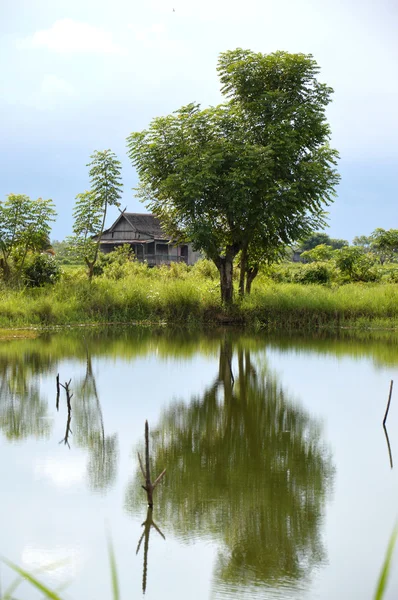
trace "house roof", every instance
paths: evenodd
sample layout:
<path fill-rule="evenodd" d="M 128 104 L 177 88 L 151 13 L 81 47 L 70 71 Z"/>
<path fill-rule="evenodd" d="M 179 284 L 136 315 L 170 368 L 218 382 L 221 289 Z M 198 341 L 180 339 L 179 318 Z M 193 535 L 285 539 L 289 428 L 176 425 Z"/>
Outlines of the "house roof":
<path fill-rule="evenodd" d="M 160 239 L 169 239 L 168 237 L 162 229 L 159 219 L 153 215 L 148 213 L 137 213 L 123 212 L 119 217 L 107 231 L 112 231 L 118 222 L 123 218 L 131 225 L 132 230 L 150 237 Z"/>

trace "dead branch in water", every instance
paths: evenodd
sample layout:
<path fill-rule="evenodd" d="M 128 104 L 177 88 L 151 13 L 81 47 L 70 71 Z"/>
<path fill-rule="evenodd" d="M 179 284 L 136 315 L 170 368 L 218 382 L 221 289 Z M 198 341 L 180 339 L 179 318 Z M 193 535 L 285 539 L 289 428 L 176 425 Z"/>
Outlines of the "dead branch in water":
<path fill-rule="evenodd" d="M 393 380 L 391 380 L 390 385 L 390 387 L 388 401 L 385 414 L 383 421 L 383 426 L 385 426 L 390 406 L 392 394 L 393 384 Z"/>
<path fill-rule="evenodd" d="M 71 411 L 72 413 L 71 404 L 71 398 L 73 397 L 73 393 L 70 392 L 70 388 L 71 378 L 69 382 L 65 382 L 65 384 L 59 384 L 64 388 L 66 392 L 66 396 L 68 415 L 67 419 L 65 435 L 63 439 L 58 443 L 62 443 L 62 442 L 70 448 L 69 439 L 69 435 L 73 433 L 70 426 L 71 422 Z"/>
<path fill-rule="evenodd" d="M 143 489 L 147 492 L 148 505 L 151 509 L 153 506 L 153 491 L 157 485 L 163 477 L 167 469 L 164 469 L 160 475 L 155 479 L 154 483 L 152 483 L 151 478 L 150 468 L 149 451 L 149 429 L 148 422 L 146 419 L 145 426 L 145 469 L 140 455 L 138 452 L 138 457 L 142 473 L 145 480 L 145 485 L 146 486 L 142 485 Z"/>
<path fill-rule="evenodd" d="M 60 388 L 59 376 L 59 372 L 56 377 L 56 387 L 57 391 L 56 402 L 56 409 L 58 412 L 59 408 Z"/>

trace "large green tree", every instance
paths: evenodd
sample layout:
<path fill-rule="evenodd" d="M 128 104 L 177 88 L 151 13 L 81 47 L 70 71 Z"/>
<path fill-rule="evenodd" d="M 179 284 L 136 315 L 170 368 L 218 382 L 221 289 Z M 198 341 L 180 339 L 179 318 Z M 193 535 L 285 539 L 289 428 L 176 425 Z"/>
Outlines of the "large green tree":
<path fill-rule="evenodd" d="M 5 280 L 9 281 L 13 275 L 18 279 L 22 272 L 28 252 L 40 252 L 50 247 L 49 237 L 51 229 L 50 223 L 55 220 L 56 214 L 54 203 L 51 199 L 42 199 L 32 200 L 27 195 L 19 194 L 9 194 L 4 202 L 0 202 L 0 265 Z"/>
<path fill-rule="evenodd" d="M 321 436 L 320 423 L 311 417 L 284 389 L 262 359 L 256 364 L 247 342 L 243 346 L 228 335 L 220 344 L 218 377 L 198 396 L 192 397 L 190 402 L 175 400 L 163 413 L 157 430 L 153 432 L 153 473 L 167 467 L 165 484 L 157 486 L 155 494 L 155 514 L 163 529 L 172 529 L 173 533 L 185 541 L 200 536 L 220 544 L 215 576 L 217 580 L 232 583 L 239 589 L 263 584 L 278 583 L 288 577 L 293 581 L 309 575 L 313 566 L 320 563 L 325 556 L 320 533 L 325 503 L 332 486 L 334 470 L 330 455 Z M 127 489 L 126 508 L 133 513 L 144 500 L 140 486 L 142 476 L 137 469 L 137 477 Z"/>
<path fill-rule="evenodd" d="M 226 103 L 202 110 L 196 103 L 185 106 L 168 116 L 154 119 L 147 130 L 130 134 L 128 138 L 129 155 L 140 177 L 139 195 L 162 221 L 172 238 L 189 240 L 213 260 L 219 270 L 222 302 L 230 303 L 233 299 L 233 259 L 241 252 L 241 269 L 246 273 L 251 248 L 254 256 L 271 256 L 282 243 L 289 244 L 324 224 L 324 207 L 331 202 L 339 178 L 335 168 L 338 153 L 329 147 L 330 129 L 324 112 L 331 99 L 332 89 L 317 80 L 319 68 L 311 55 L 278 52 L 267 55 L 239 49 L 220 54 L 218 68 Z M 255 267 L 251 259 L 250 270 Z"/>
<path fill-rule="evenodd" d="M 89 172 L 91 183 L 91 189 L 77 195 L 75 207 L 73 214 L 74 218 L 74 224 L 73 229 L 74 235 L 68 242 L 75 247 L 78 255 L 86 264 L 88 268 L 88 278 L 92 278 L 98 257 L 101 236 L 104 230 L 108 207 L 113 206 L 119 207 L 122 187 L 121 178 L 121 163 L 110 149 L 103 151 L 95 151 L 91 157 L 91 161 L 87 166 L 91 167 Z"/>

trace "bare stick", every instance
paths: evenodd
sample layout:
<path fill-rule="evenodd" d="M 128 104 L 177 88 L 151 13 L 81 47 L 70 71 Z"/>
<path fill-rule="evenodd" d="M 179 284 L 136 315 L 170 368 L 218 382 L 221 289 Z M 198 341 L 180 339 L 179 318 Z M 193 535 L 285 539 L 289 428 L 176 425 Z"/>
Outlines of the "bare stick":
<path fill-rule="evenodd" d="M 383 426 L 385 426 L 389 410 L 392 394 L 393 384 L 393 380 L 391 380 L 390 385 L 389 395 L 388 400 L 387 406 L 385 414 L 383 421 Z"/>
<path fill-rule="evenodd" d="M 153 491 L 158 483 L 160 482 L 163 477 L 165 473 L 166 469 L 164 469 L 160 475 L 156 479 L 154 483 L 151 482 L 150 465 L 149 442 L 149 429 L 148 422 L 146 419 L 145 424 L 145 469 L 143 463 L 143 462 L 139 453 L 138 452 L 138 457 L 141 471 L 145 480 L 145 485 L 140 486 L 146 491 L 147 495 L 148 502 L 148 506 L 151 510 L 153 506 Z"/>
<path fill-rule="evenodd" d="M 141 546 L 142 541 L 145 535 L 145 530 L 144 530 L 140 539 L 138 543 L 136 551 L 136 555 L 137 555 Z M 142 525 L 143 525 L 146 523 L 144 522 Z"/>
<path fill-rule="evenodd" d="M 393 461 L 391 448 L 388 434 L 387 429 L 384 424 L 383 427 L 387 443 L 388 450 L 390 462 L 390 466 L 392 470 L 393 468 Z"/>
<path fill-rule="evenodd" d="M 73 397 L 73 393 L 71 393 L 69 387 L 71 382 L 70 378 L 69 382 L 65 382 L 65 385 L 59 384 L 65 389 L 66 393 L 67 406 L 68 414 L 66 428 L 65 437 L 58 443 L 62 443 L 62 442 L 70 448 L 69 439 L 69 435 L 73 433 L 70 426 L 71 422 L 71 411 L 72 413 L 71 404 L 71 398 Z"/>
<path fill-rule="evenodd" d="M 158 476 L 153 484 L 153 489 L 155 489 L 156 485 L 160 482 L 166 472 L 166 470 L 165 468 L 159 476 Z"/>
<path fill-rule="evenodd" d="M 151 509 L 153 506 L 153 487 L 151 481 L 150 472 L 149 449 L 149 429 L 148 422 L 146 419 L 145 426 L 145 454 L 146 488 L 148 499 L 148 505 Z"/>
<path fill-rule="evenodd" d="M 57 391 L 56 402 L 56 410 L 59 411 L 59 406 L 60 390 L 59 373 L 58 373 L 56 377 L 56 387 Z"/>
<path fill-rule="evenodd" d="M 137 453 L 138 455 L 139 462 L 141 470 L 141 471 L 143 475 L 144 479 L 146 479 L 146 476 L 144 468 L 141 457 L 139 452 Z"/>

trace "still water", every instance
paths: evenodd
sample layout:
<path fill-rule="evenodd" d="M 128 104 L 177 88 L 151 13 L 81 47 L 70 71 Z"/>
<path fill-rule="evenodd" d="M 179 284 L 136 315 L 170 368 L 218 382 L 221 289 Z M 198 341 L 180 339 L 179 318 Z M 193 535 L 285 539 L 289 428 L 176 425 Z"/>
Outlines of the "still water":
<path fill-rule="evenodd" d="M 362 337 L 298 338 L 220 331 L 204 334 L 133 328 L 109 331 L 83 330 L 42 335 L 36 339 L 0 343 L 0 554 L 28 570 L 69 600 L 111 600 L 111 584 L 106 532 L 111 531 L 122 599 L 190 600 L 287 599 L 355 600 L 372 598 L 389 538 L 398 516 L 398 481 L 394 453 L 398 464 L 398 400 L 393 396 L 387 424 L 391 455 L 382 424 L 391 379 L 398 379 L 398 337 Z M 144 453 L 144 420 L 149 422 L 153 480 L 166 467 L 166 475 L 155 491 L 153 513 L 148 512 L 137 452 Z M 398 598 L 398 560 L 395 554 L 386 600 Z M 34 600 L 42 596 L 25 582 L 13 594 L 21 600 Z M 15 577 L 4 564 L 0 570 L 2 594 Z M 66 392 L 62 387 L 57 401 L 56 375 L 63 384 L 70 381 L 71 410 L 68 414 Z"/>

